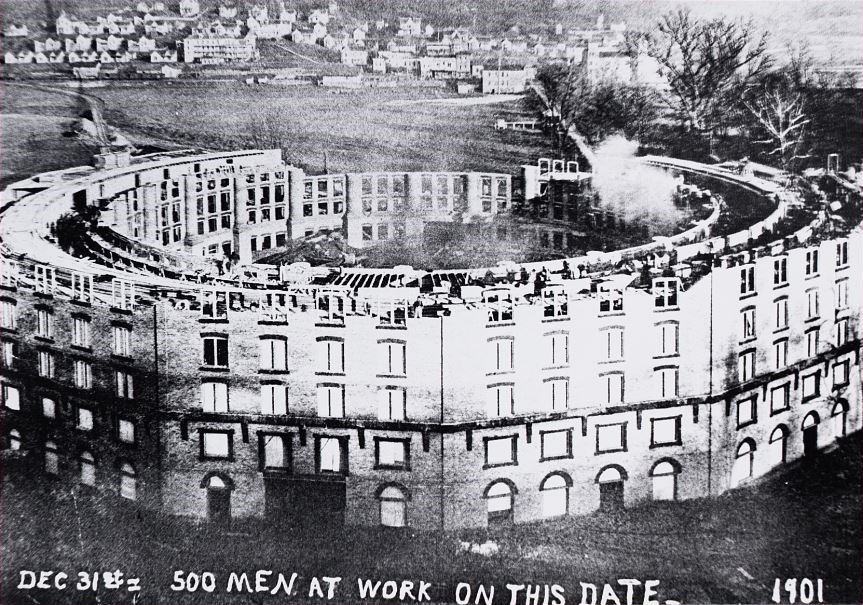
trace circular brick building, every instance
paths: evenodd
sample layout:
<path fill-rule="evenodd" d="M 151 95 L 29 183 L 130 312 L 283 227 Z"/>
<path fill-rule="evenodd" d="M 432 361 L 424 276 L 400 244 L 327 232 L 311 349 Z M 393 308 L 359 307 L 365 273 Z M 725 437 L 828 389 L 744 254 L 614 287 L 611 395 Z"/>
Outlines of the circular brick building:
<path fill-rule="evenodd" d="M 103 168 L 77 168 L 34 176 L 5 189 L 0 225 L 4 266 L 0 285 L 4 440 L 17 466 L 171 514 L 212 518 L 267 517 L 285 522 L 401 526 L 429 529 L 471 528 L 632 506 L 644 501 L 715 496 L 828 446 L 860 427 L 859 327 L 863 240 L 858 226 L 834 220 L 838 208 L 859 203 L 858 193 L 836 190 L 831 211 L 761 178 L 716 167 L 652 156 L 639 161 L 671 172 L 680 201 L 705 207 L 685 229 L 661 234 L 639 231 L 640 246 L 572 255 L 590 230 L 619 228 L 620 221 L 580 223 L 575 192 L 593 177 L 574 166 L 545 161 L 523 169 L 521 177 L 487 173 L 396 173 L 307 175 L 282 161 L 280 150 L 158 154 Z M 352 254 L 386 242 L 421 237 L 429 224 L 455 224 L 482 237 L 511 238 L 506 217 L 527 208 L 529 219 L 518 223 L 547 254 L 538 261 L 420 271 L 404 264 L 385 268 L 334 268 L 301 263 L 269 265 L 256 262 L 323 233 L 338 233 Z M 722 232 L 728 213 L 758 203 L 770 210 L 740 230 Z M 722 190 L 722 204 L 705 189 Z"/>

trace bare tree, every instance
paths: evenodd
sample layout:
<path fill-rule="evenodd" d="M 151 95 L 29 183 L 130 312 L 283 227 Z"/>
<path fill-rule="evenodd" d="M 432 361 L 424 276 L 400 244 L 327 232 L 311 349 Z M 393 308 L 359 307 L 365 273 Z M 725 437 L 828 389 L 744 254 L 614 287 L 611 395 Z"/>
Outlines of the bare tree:
<path fill-rule="evenodd" d="M 535 103 L 535 110 L 543 116 L 546 122 L 554 131 L 557 146 L 562 150 L 573 128 L 591 144 L 596 144 L 615 132 L 622 132 L 628 136 L 637 136 L 642 133 L 647 123 L 655 117 L 653 93 L 644 88 L 620 83 L 611 78 L 601 79 L 595 82 L 590 82 L 582 69 L 571 65 L 552 64 L 540 70 L 536 79 L 539 99 Z"/>
<path fill-rule="evenodd" d="M 670 89 L 664 100 L 677 114 L 687 130 L 710 132 L 725 110 L 735 105 L 746 89 L 769 67 L 770 59 L 767 53 L 767 33 L 758 35 L 751 21 L 716 19 L 706 20 L 693 17 L 688 9 L 681 9 L 662 16 L 654 31 L 646 34 L 641 39 L 643 52 L 657 61 L 659 74 L 667 80 Z"/>
<path fill-rule="evenodd" d="M 769 146 L 768 155 L 775 156 L 783 169 L 791 170 L 796 160 L 808 157 L 800 154 L 806 126 L 810 121 L 805 110 L 805 100 L 803 91 L 784 87 L 774 87 L 759 94 L 753 99 L 744 103 L 746 107 L 766 134 L 766 138 L 752 142 Z"/>
<path fill-rule="evenodd" d="M 535 109 L 543 116 L 545 122 L 553 128 L 558 149 L 562 152 L 569 128 L 573 126 L 586 102 L 589 86 L 581 71 L 571 64 L 550 64 L 539 71 L 536 78 L 536 87 L 535 91 L 540 101 Z"/>

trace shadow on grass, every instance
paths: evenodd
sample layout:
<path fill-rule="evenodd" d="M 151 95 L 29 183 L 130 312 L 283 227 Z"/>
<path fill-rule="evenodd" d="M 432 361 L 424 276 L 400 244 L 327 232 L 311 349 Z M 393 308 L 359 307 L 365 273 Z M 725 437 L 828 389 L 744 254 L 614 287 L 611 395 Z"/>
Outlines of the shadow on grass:
<path fill-rule="evenodd" d="M 513 526 L 495 531 L 479 530 L 454 533 L 420 532 L 374 528 L 301 528 L 238 520 L 228 528 L 138 510 L 74 488 L 4 481 L 2 496 L 2 591 L 0 603 L 93 603 L 93 592 L 49 591 L 28 594 L 16 589 L 19 570 L 104 571 L 117 569 L 141 577 L 140 603 L 268 603 L 305 601 L 311 576 L 342 576 L 341 602 L 358 602 L 357 578 L 428 580 L 433 601 L 452 602 L 457 582 L 493 585 L 504 595 L 507 583 L 560 584 L 576 603 L 580 582 L 615 583 L 618 578 L 660 579 L 661 598 L 693 603 L 768 603 L 775 578 L 823 578 L 828 603 L 861 602 L 859 559 L 861 506 L 860 497 L 861 437 L 857 434 L 808 463 L 796 462 L 749 487 L 733 490 L 717 498 L 641 505 L 614 515 L 595 514 Z M 229 573 L 248 572 L 254 585 L 254 571 L 261 569 L 298 575 L 299 596 L 226 593 Z M 175 570 L 213 572 L 218 579 L 216 592 L 177 593 L 170 590 Z M 500 551 L 490 556 L 460 552 L 460 541 L 495 541 Z M 131 602 L 131 593 L 104 590 L 100 595 L 118 603 Z"/>

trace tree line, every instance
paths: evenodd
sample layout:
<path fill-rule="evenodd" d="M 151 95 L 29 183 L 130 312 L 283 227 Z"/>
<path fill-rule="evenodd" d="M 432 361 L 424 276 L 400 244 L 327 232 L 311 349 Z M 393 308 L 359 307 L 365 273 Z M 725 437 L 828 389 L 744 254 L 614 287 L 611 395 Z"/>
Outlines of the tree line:
<path fill-rule="evenodd" d="M 823 76 L 815 71 L 813 57 L 805 45 L 787 49 L 786 61 L 780 63 L 768 52 L 769 33 L 758 31 L 751 20 L 695 17 L 688 9 L 680 9 L 664 14 L 650 31 L 627 35 L 626 50 L 632 61 L 651 59 L 666 86 L 649 88 L 636 82 L 622 83 L 612 78 L 592 77 L 579 65 L 561 63 L 547 64 L 537 75 L 537 91 L 532 100 L 533 110 L 542 114 L 554 135 L 554 143 L 564 151 L 566 133 L 573 127 L 595 145 L 614 132 L 645 142 L 669 144 L 669 139 L 686 140 L 690 146 L 681 153 L 702 158 L 716 155 L 716 142 L 749 141 L 736 149 L 790 171 L 802 166 L 810 156 L 812 113 L 821 110 L 813 99 L 812 90 L 836 89 L 848 85 L 840 78 Z"/>

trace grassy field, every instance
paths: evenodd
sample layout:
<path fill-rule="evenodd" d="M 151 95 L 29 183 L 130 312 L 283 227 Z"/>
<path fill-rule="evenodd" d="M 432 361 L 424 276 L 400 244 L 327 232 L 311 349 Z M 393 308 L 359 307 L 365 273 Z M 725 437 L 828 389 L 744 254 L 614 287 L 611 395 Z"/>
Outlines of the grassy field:
<path fill-rule="evenodd" d="M 3 85 L 2 112 L 0 118 L 0 185 L 24 178 L 34 173 L 83 164 L 89 164 L 96 149 L 74 137 L 65 136 L 74 120 L 80 115 L 81 107 L 73 98 L 63 95 L 46 93 L 11 85 Z"/>
<path fill-rule="evenodd" d="M 325 151 L 329 171 L 414 170 L 480 170 L 517 172 L 519 164 L 530 163 L 551 152 L 541 135 L 494 131 L 495 118 L 523 115 L 519 102 L 462 106 L 450 104 L 456 96 L 441 89 L 413 87 L 336 92 L 318 87 L 247 86 L 234 81 L 191 84 L 164 82 L 124 83 L 87 91 L 107 101 L 105 116 L 109 124 L 122 130 L 135 144 L 170 148 L 199 146 L 217 149 L 232 149 L 253 146 L 247 132 L 253 115 L 275 110 L 282 119 L 286 136 L 285 159 L 312 172 L 323 172 Z M 3 183 L 23 174 L 88 162 L 92 151 L 78 141 L 61 136 L 64 125 L 81 114 L 84 108 L 69 97 L 11 85 L 4 88 L 2 134 Z"/>
<path fill-rule="evenodd" d="M 567 603 L 579 603 L 579 582 L 613 582 L 623 603 L 627 601 L 616 578 L 659 579 L 658 602 L 673 599 L 683 603 L 769 603 L 775 578 L 822 578 L 824 603 L 861 603 L 859 564 L 861 537 L 861 443 L 859 432 L 838 448 L 805 465 L 798 463 L 752 487 L 735 490 L 715 499 L 643 505 L 614 516 L 598 514 L 516 526 L 490 536 L 501 548 L 492 556 L 458 553 L 458 540 L 484 541 L 484 532 L 430 533 L 351 529 L 304 533 L 265 525 L 235 524 L 230 533 L 182 519 L 161 518 L 129 509 L 113 510 L 78 488 L 68 489 L 58 482 L 47 488 L 34 481 L 3 480 L 0 602 L 4 605 L 94 603 L 97 595 L 91 592 L 30 591 L 27 595 L 15 589 L 20 569 L 66 571 L 119 569 L 142 579 L 139 605 L 164 605 L 321 602 L 306 598 L 311 575 L 343 577 L 336 604 L 358 603 L 356 577 L 431 581 L 433 602 L 451 603 L 457 581 L 496 586 L 495 604 L 509 602 L 505 583 L 560 584 L 566 591 Z M 229 572 L 253 572 L 259 568 L 299 574 L 304 594 L 291 597 L 226 593 Z M 170 591 L 174 570 L 214 572 L 218 588 L 212 593 Z M 103 589 L 97 593 L 101 603 L 130 603 L 131 594 Z M 116 497 L 105 497 L 115 508 Z"/>
<path fill-rule="evenodd" d="M 480 170 L 515 171 L 520 163 L 531 163 L 549 151 L 542 137 L 530 134 L 494 131 L 495 118 L 522 114 L 518 102 L 468 106 L 417 102 L 404 104 L 400 102 L 453 98 L 452 94 L 442 90 L 407 86 L 394 90 L 385 89 L 337 90 L 306 86 L 246 86 L 237 82 L 216 82 L 197 85 L 164 82 L 115 86 L 91 91 L 107 103 L 106 119 L 132 136 L 144 134 L 173 142 L 203 145 L 215 148 L 233 148 L 250 145 L 248 130 L 253 115 L 262 111 L 276 111 L 283 121 L 289 143 L 284 150 L 287 160 L 310 171 L 323 171 L 326 151 L 329 171 L 414 170 Z"/>
<path fill-rule="evenodd" d="M 0 156 L 0 185 L 27 177 L 36 172 L 43 172 L 71 166 L 90 163 L 92 155 L 95 149 L 73 138 L 69 139 L 63 136 L 68 129 L 69 119 L 50 116 L 41 116 L 22 114 L 0 114 L 0 145 L 2 149 Z"/>

